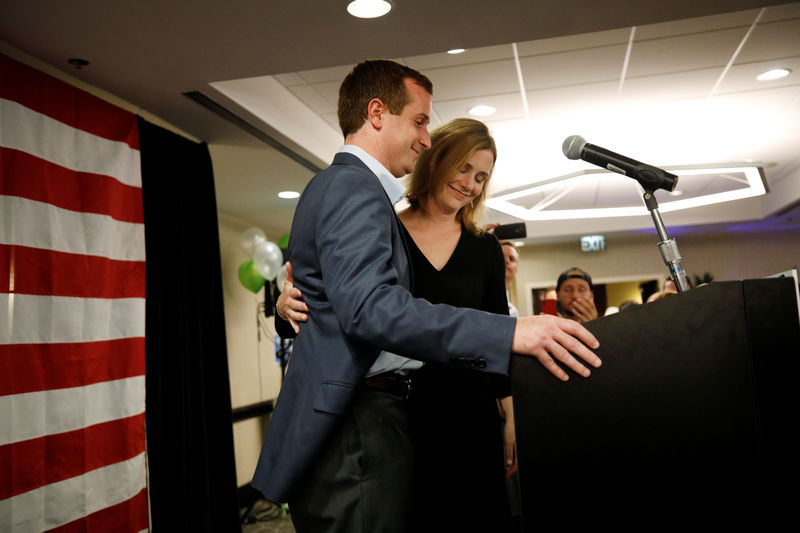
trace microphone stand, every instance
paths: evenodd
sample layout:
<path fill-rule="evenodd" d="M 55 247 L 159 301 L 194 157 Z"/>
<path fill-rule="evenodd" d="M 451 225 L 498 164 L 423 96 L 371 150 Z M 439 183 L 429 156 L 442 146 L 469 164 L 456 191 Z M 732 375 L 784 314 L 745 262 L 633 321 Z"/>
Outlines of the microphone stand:
<path fill-rule="evenodd" d="M 645 190 L 643 197 L 646 207 L 650 212 L 659 236 L 661 240 L 658 244 L 658 248 L 665 263 L 669 270 L 671 278 L 675 284 L 678 292 L 683 292 L 688 291 L 690 287 L 684 270 L 681 265 L 681 257 L 675 240 L 669 237 L 658 209 L 658 204 L 653 192 L 649 190 Z"/>

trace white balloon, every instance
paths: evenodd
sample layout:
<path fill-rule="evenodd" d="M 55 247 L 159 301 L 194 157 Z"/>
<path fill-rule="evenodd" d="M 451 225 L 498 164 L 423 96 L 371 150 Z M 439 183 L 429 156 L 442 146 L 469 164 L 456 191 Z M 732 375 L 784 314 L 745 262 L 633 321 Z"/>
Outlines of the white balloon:
<path fill-rule="evenodd" d="M 279 247 L 274 242 L 265 241 L 257 244 L 253 253 L 253 262 L 255 267 L 263 277 L 270 281 L 275 279 L 283 263 L 282 253 Z"/>
<path fill-rule="evenodd" d="M 276 281 L 277 287 L 279 292 L 282 292 L 284 284 L 287 274 L 286 264 L 284 263 L 280 268 L 277 275 Z"/>
<path fill-rule="evenodd" d="M 248 257 L 252 256 L 257 245 L 263 242 L 268 242 L 265 233 L 260 229 L 256 227 L 250 227 L 243 232 L 240 237 L 240 243 L 242 250 L 246 253 Z"/>

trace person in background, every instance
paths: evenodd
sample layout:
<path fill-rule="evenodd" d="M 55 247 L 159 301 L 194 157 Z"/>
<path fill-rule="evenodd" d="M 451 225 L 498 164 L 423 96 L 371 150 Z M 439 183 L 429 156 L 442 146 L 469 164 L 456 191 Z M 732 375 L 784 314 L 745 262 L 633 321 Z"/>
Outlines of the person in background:
<path fill-rule="evenodd" d="M 578 267 L 573 267 L 559 274 L 556 286 L 557 309 L 560 316 L 581 323 L 596 319 L 599 315 L 594 302 L 593 285 L 590 275 Z"/>
<path fill-rule="evenodd" d="M 516 440 L 513 403 L 513 399 L 510 395 L 498 399 L 498 410 L 503 423 L 506 463 L 506 486 L 512 518 L 512 527 L 514 531 L 521 531 L 521 512 L 518 469 L 516 454 Z M 511 286 L 518 272 L 519 260 L 519 250 L 514 242 L 507 240 L 500 241 L 503 253 L 505 266 L 505 287 L 508 304 L 509 316 L 519 317 L 519 311 L 512 301 L 511 294 Z"/>
<path fill-rule="evenodd" d="M 545 294 L 541 301 L 541 313 L 556 316 L 558 316 L 557 305 L 557 294 L 554 285 L 545 289 Z"/>
<path fill-rule="evenodd" d="M 500 242 L 503 252 L 505 267 L 505 287 L 508 304 L 509 315 L 515 317 L 519 317 L 519 312 L 517 308 L 512 302 L 510 291 L 512 283 L 518 271 L 519 253 L 517 246 L 511 241 L 504 240 Z"/>

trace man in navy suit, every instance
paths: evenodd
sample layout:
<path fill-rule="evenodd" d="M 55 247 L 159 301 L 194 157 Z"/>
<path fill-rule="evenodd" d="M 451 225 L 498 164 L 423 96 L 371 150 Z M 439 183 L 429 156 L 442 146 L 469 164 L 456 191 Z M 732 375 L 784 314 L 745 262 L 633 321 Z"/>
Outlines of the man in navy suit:
<path fill-rule="evenodd" d="M 423 74 L 392 61 L 375 60 L 359 63 L 341 84 L 338 111 L 345 142 L 330 166 L 312 178 L 299 200 L 292 225 L 289 251 L 296 285 L 313 312 L 299 333 L 252 482 L 270 501 L 288 501 L 296 531 L 406 532 L 412 456 L 405 407 L 414 369 L 426 361 L 465 366 L 487 372 L 507 374 L 511 351 L 535 356 L 553 374 L 564 381 L 568 377 L 556 360 L 585 377 L 590 373 L 572 354 L 597 367 L 601 363 L 589 348 L 597 348 L 597 340 L 576 322 L 548 315 L 519 319 L 431 303 L 410 296 L 411 273 L 406 247 L 393 206 L 405 192 L 396 179 L 412 171 L 415 159 L 431 143 L 428 131 L 432 84 Z"/>

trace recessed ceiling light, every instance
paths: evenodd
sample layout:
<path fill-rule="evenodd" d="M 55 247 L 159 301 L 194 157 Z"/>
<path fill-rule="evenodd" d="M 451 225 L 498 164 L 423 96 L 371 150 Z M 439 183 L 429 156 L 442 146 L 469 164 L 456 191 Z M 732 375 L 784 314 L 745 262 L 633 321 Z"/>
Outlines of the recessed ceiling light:
<path fill-rule="evenodd" d="M 455 48 L 447 51 L 447 54 L 451 54 L 452 55 L 464 53 L 467 50 L 463 48 Z"/>
<path fill-rule="evenodd" d="M 280 198 L 287 199 L 291 199 L 296 198 L 300 196 L 300 193 L 295 191 L 283 191 L 278 193 L 278 197 Z"/>
<path fill-rule="evenodd" d="M 359 18 L 378 18 L 388 13 L 392 8 L 391 2 L 387 0 L 352 0 L 347 6 L 347 11 L 353 16 Z"/>
<path fill-rule="evenodd" d="M 764 72 L 755 78 L 759 81 L 770 81 L 780 79 L 785 77 L 789 75 L 791 71 L 788 69 L 782 68 L 774 69 Z"/>
<path fill-rule="evenodd" d="M 70 58 L 67 62 L 71 65 L 75 67 L 77 69 L 82 69 L 80 68 L 90 65 L 89 61 L 81 58 Z"/>
<path fill-rule="evenodd" d="M 497 109 L 493 107 L 486 105 L 478 105 L 469 109 L 468 113 L 471 115 L 483 117 L 493 115 Z"/>

